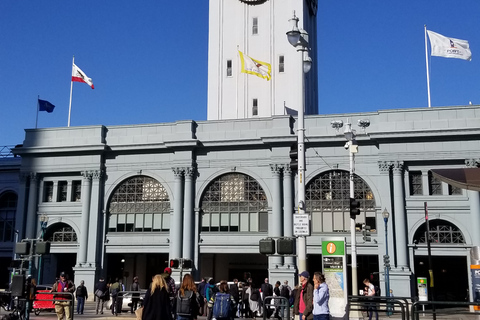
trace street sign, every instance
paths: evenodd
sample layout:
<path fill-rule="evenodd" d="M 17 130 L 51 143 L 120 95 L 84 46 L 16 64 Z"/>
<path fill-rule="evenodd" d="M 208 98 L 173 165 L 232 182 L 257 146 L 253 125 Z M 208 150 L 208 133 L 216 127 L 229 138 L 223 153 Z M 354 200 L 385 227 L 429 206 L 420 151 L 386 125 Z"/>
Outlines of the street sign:
<path fill-rule="evenodd" d="M 294 219 L 294 235 L 297 236 L 310 236 L 310 224 L 309 215 L 307 214 L 295 214 L 293 215 Z"/>

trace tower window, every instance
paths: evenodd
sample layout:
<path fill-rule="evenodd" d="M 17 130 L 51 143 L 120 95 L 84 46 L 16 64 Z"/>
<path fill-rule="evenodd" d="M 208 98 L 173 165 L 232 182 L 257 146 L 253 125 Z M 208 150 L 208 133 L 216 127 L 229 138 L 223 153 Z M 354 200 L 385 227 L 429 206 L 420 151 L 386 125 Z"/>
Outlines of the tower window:
<path fill-rule="evenodd" d="M 252 23 L 252 34 L 254 35 L 258 34 L 258 18 L 256 17 L 254 17 Z"/>
<path fill-rule="evenodd" d="M 231 77 L 232 75 L 232 60 L 227 60 L 227 69 L 226 71 L 227 77 Z"/>
<path fill-rule="evenodd" d="M 410 195 L 422 195 L 423 193 L 422 176 L 422 172 L 420 171 L 412 171 L 409 173 L 410 187 Z"/>
<path fill-rule="evenodd" d="M 258 116 L 258 99 L 253 99 L 252 106 L 252 115 L 254 116 Z"/>
<path fill-rule="evenodd" d="M 279 72 L 282 73 L 284 72 L 284 56 L 282 55 L 280 56 L 279 57 Z"/>
<path fill-rule="evenodd" d="M 45 182 L 44 183 L 43 198 L 43 202 L 52 202 L 53 200 L 53 181 L 47 181 Z"/>

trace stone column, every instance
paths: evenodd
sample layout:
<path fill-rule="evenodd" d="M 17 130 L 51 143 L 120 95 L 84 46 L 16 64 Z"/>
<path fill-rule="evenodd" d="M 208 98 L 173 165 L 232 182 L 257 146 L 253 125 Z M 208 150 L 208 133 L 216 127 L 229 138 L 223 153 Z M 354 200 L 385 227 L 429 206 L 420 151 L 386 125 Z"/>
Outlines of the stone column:
<path fill-rule="evenodd" d="M 403 180 L 404 166 L 403 162 L 399 161 L 392 162 L 393 178 L 393 186 L 394 214 L 393 216 L 395 220 L 395 245 L 397 256 L 396 266 L 400 269 L 405 270 L 409 270 L 407 243 L 407 223 L 405 207 L 405 193 Z"/>
<path fill-rule="evenodd" d="M 77 267 L 87 262 L 88 237 L 90 208 L 90 204 L 92 184 L 92 172 L 84 171 L 81 173 L 83 177 L 81 194 L 82 200 L 82 210 L 80 230 L 79 248 L 77 258 Z"/>
<path fill-rule="evenodd" d="M 102 190 L 101 185 L 104 174 L 104 170 L 96 170 L 91 172 L 92 174 L 92 180 L 90 198 L 90 204 L 88 228 L 91 230 L 88 234 L 88 240 L 87 263 L 92 267 L 96 267 L 99 255 L 97 252 L 103 244 L 103 239 L 99 242 L 101 235 L 103 235 L 103 228 L 105 225 L 102 226 L 102 231 L 99 227 L 99 221 L 103 221 L 102 201 L 101 194 Z"/>
<path fill-rule="evenodd" d="M 170 229 L 170 258 L 182 258 L 182 246 L 183 230 L 182 226 L 183 214 L 183 182 L 184 168 L 172 168 L 174 175 L 174 201 L 173 214 L 172 221 Z"/>
<path fill-rule="evenodd" d="M 268 233 L 269 237 L 277 238 L 282 236 L 282 206 L 281 183 L 281 178 L 282 166 L 275 164 L 271 164 L 270 166 L 272 174 L 272 212 L 270 218 L 270 227 Z M 269 256 L 269 269 L 276 268 L 283 265 L 283 258 L 280 256 Z"/>
<path fill-rule="evenodd" d="M 185 193 L 184 206 L 183 229 L 183 258 L 188 259 L 193 259 L 194 231 L 195 226 L 194 219 L 195 212 L 194 211 L 194 182 L 195 168 L 191 167 L 185 169 Z"/>
<path fill-rule="evenodd" d="M 30 176 L 30 185 L 28 201 L 27 216 L 25 234 L 25 238 L 30 239 L 36 238 L 35 232 L 37 223 L 37 212 L 38 190 L 38 178 L 37 173 L 31 171 Z"/>
<path fill-rule="evenodd" d="M 17 209 L 15 223 L 15 233 L 17 233 L 18 231 L 17 238 L 14 238 L 14 241 L 20 241 L 25 233 L 25 231 L 23 228 L 23 222 L 26 221 L 27 216 L 26 215 L 26 209 L 25 204 L 25 200 L 27 193 L 27 185 L 29 174 L 27 173 L 19 173 L 19 189 L 17 201 Z"/>
<path fill-rule="evenodd" d="M 286 237 L 293 237 L 293 217 L 294 211 L 293 188 L 293 178 L 292 171 L 289 164 L 285 164 L 283 172 L 283 197 L 284 201 L 283 216 L 283 235 Z M 284 259 L 284 264 L 286 267 L 295 268 L 295 256 L 286 256 Z M 293 281 L 289 283 L 294 283 Z"/>
<path fill-rule="evenodd" d="M 471 190 L 467 190 L 467 194 L 469 199 L 470 209 L 470 222 L 473 227 L 472 230 L 480 230 L 480 195 L 478 191 Z M 474 168 L 479 167 L 480 163 L 480 159 L 467 159 L 465 162 L 466 166 L 470 168 Z M 480 246 L 480 232 L 471 232 L 472 242 L 472 246 Z"/>

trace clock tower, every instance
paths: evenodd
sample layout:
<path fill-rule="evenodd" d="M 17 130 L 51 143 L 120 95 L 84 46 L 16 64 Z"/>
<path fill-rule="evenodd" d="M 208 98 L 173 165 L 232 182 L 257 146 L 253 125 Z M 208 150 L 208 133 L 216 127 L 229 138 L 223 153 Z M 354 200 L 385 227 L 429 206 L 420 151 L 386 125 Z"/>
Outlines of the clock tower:
<path fill-rule="evenodd" d="M 264 117 L 287 114 L 287 110 L 299 110 L 299 98 L 302 93 L 301 77 L 305 76 L 305 114 L 318 114 L 318 103 L 316 25 L 317 0 L 209 0 L 208 90 L 208 120 L 237 119 Z M 313 61 L 312 67 L 309 73 L 303 74 L 301 62 L 301 53 L 289 44 L 286 34 L 291 28 L 289 21 L 293 16 L 294 11 L 299 20 L 299 28 L 307 31 L 309 36 L 309 55 Z M 271 64 L 271 79 L 267 80 L 250 74 L 241 73 L 240 50 L 244 55 Z"/>

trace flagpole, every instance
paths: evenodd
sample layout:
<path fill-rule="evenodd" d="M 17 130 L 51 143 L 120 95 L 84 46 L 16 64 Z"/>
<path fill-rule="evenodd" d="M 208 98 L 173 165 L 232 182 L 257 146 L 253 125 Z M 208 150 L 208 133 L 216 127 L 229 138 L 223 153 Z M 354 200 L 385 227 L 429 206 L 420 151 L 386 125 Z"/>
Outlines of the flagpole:
<path fill-rule="evenodd" d="M 430 109 L 431 105 L 430 84 L 429 69 L 428 55 L 427 36 L 427 29 L 426 25 L 424 25 L 425 37 L 425 46 L 426 64 L 427 82 L 427 86 L 428 102 L 428 106 Z"/>
<path fill-rule="evenodd" d="M 70 127 L 71 112 L 72 100 L 73 84 L 72 78 L 70 75 L 71 80 L 71 84 L 70 97 L 69 106 L 68 123 L 68 127 Z M 73 71 L 74 59 L 74 55 L 73 57 L 72 64 L 72 73 Z"/>
<path fill-rule="evenodd" d="M 39 104 L 39 94 L 37 97 L 37 103 L 36 118 L 36 122 L 35 129 L 37 129 L 38 121 Z"/>

